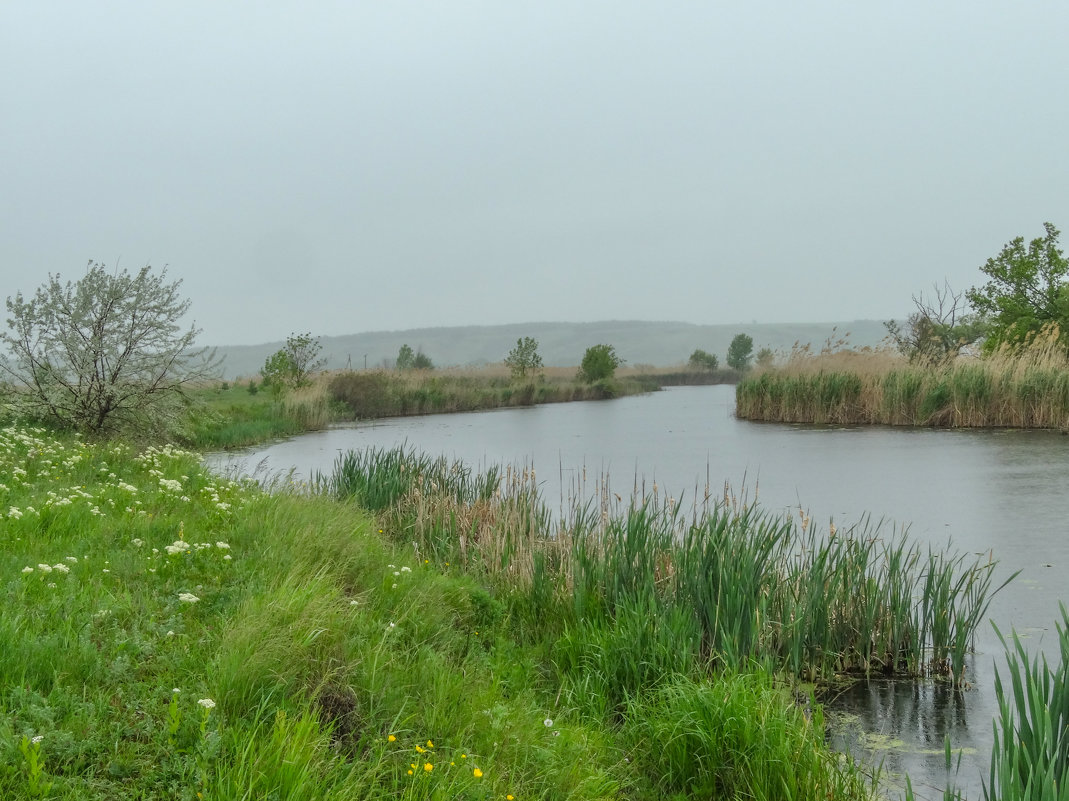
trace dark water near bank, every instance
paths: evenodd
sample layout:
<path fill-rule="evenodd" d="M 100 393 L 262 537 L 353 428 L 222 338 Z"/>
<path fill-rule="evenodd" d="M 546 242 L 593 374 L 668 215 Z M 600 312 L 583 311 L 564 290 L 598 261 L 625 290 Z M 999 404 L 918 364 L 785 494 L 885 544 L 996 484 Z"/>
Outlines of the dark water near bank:
<path fill-rule="evenodd" d="M 1048 648 L 1057 659 L 1055 623 L 1059 600 L 1069 600 L 1066 579 L 1069 562 L 1069 437 L 1047 432 L 918 430 L 883 428 L 836 428 L 754 423 L 735 420 L 733 386 L 676 388 L 626 399 L 453 415 L 394 419 L 310 434 L 234 457 L 212 459 L 217 466 L 233 465 L 248 471 L 262 464 L 269 472 L 293 470 L 303 479 L 316 470 L 329 472 L 340 451 L 406 443 L 424 452 L 458 458 L 475 467 L 501 463 L 534 467 L 550 506 L 586 475 L 588 481 L 608 473 L 614 490 L 626 496 L 637 482 L 687 502 L 709 485 L 716 496 L 726 482 L 770 510 L 808 511 L 815 523 L 848 526 L 867 516 L 890 532 L 906 525 L 913 538 L 968 553 L 994 553 L 1000 580 L 1018 569 L 1022 574 L 993 601 L 989 615 L 1004 633 L 1016 629 L 1033 652 Z M 866 751 L 882 762 L 887 779 L 908 772 L 920 796 L 936 798 L 945 781 L 943 736 L 963 753 L 958 783 L 972 800 L 980 797 L 980 777 L 986 777 L 992 737 L 994 665 L 1003 652 L 990 625 L 981 629 L 969 674 L 974 688 L 960 694 L 934 682 L 874 682 L 846 692 L 831 703 L 840 723 L 837 746 Z"/>

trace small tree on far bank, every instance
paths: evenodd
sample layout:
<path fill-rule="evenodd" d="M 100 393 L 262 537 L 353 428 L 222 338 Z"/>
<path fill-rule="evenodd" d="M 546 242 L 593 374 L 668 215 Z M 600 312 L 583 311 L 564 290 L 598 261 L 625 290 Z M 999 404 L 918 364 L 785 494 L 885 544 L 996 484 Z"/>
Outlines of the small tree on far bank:
<path fill-rule="evenodd" d="M 400 347 L 395 365 L 397 370 L 408 370 L 414 368 L 415 354 L 412 348 L 406 343 Z"/>
<path fill-rule="evenodd" d="M 968 313 L 967 303 L 962 292 L 954 292 L 948 282 L 944 281 L 943 287 L 934 284 L 934 297 L 928 298 L 922 293 L 912 296 L 916 311 L 908 316 L 904 324 L 892 320 L 884 324 L 890 338 L 895 347 L 912 362 L 928 365 L 939 364 L 957 355 L 962 348 L 983 338 L 988 326 L 981 316 Z"/>
<path fill-rule="evenodd" d="M 623 364 L 623 360 L 616 354 L 613 345 L 600 344 L 587 348 L 577 375 L 578 380 L 588 383 L 592 383 L 613 378 L 616 369 Z"/>
<path fill-rule="evenodd" d="M 696 349 L 689 358 L 688 363 L 691 369 L 707 371 L 711 372 L 717 370 L 719 365 L 718 357 L 701 349 Z"/>
<path fill-rule="evenodd" d="M 1003 345 L 1014 347 L 1027 343 L 1042 331 L 1056 325 L 1060 332 L 1063 344 L 1069 343 L 1069 262 L 1059 246 L 1060 231 L 1051 223 L 1045 222 L 1045 236 L 1031 240 L 1026 246 L 1023 237 L 1017 237 L 1005 246 L 997 256 L 989 258 L 981 270 L 989 279 L 985 285 L 967 290 L 966 297 L 977 315 L 991 323 L 982 347 L 986 353 L 994 352 Z"/>
<path fill-rule="evenodd" d="M 533 337 L 524 337 L 517 340 L 516 346 L 510 351 L 504 360 L 505 365 L 509 367 L 513 379 L 523 379 L 530 373 L 541 371 L 543 364 L 542 358 L 538 353 L 538 343 Z"/>
<path fill-rule="evenodd" d="M 415 351 L 406 343 L 400 347 L 395 364 L 396 369 L 401 371 L 412 370 L 429 370 L 434 368 L 432 360 L 421 351 Z"/>
<path fill-rule="evenodd" d="M 274 392 L 278 393 L 286 386 L 297 388 L 308 385 L 312 374 L 324 366 L 325 360 L 318 357 L 322 347 L 318 337 L 312 337 L 310 333 L 292 334 L 287 338 L 285 346 L 268 357 L 260 373 Z"/>
<path fill-rule="evenodd" d="M 726 360 L 727 365 L 733 369 L 740 371 L 744 371 L 749 368 L 753 350 L 753 339 L 748 335 L 740 333 L 733 338 L 728 348 Z"/>

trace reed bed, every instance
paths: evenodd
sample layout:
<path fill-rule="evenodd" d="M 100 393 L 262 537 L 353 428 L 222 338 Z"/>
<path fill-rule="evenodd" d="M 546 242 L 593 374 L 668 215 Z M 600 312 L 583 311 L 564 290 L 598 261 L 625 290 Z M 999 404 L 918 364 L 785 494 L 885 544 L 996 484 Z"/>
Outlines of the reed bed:
<path fill-rule="evenodd" d="M 739 418 L 775 422 L 831 424 L 874 424 L 953 427 L 996 427 L 1069 429 L 1069 359 L 1057 340 L 1057 331 L 1047 331 L 1025 347 L 1014 350 L 1006 348 L 986 358 L 964 355 L 931 367 L 910 364 L 906 359 L 888 350 L 842 351 L 813 354 L 807 349 L 795 349 L 781 367 L 754 373 L 737 384 L 736 413 Z"/>
<path fill-rule="evenodd" d="M 574 370 L 569 370 L 567 377 L 559 376 L 535 378 L 519 381 L 493 374 L 415 371 L 348 371 L 335 374 L 329 379 L 328 388 L 333 400 L 345 406 L 352 417 L 359 419 L 467 411 L 560 402 L 606 399 L 656 390 L 659 386 L 652 378 L 624 377 L 588 384 L 576 381 Z"/>
<path fill-rule="evenodd" d="M 1030 657 L 1015 634 L 1010 645 L 1003 637 L 1008 657 L 1007 684 L 1003 683 L 1001 674 L 996 673 L 996 690 L 999 706 L 999 716 L 994 725 L 994 741 L 989 781 L 985 784 L 984 795 L 988 801 L 1050 801 L 1069 798 L 1069 617 L 1063 604 L 1061 608 L 1062 623 L 1057 627 L 1060 656 L 1059 663 L 1051 667 L 1045 658 Z"/>
<path fill-rule="evenodd" d="M 379 510 L 418 557 L 465 566 L 507 596 L 516 624 L 544 637 L 548 629 L 558 637 L 553 655 L 564 673 L 584 673 L 584 682 L 600 680 L 592 696 L 603 700 L 602 714 L 621 709 L 628 694 L 670 675 L 694 670 L 695 665 L 741 667 L 758 661 L 809 679 L 825 679 L 842 672 L 945 676 L 957 684 L 965 682 L 965 657 L 993 594 L 992 562 L 919 546 L 865 521 L 850 529 L 818 531 L 806 516 L 773 516 L 727 493 L 717 498 L 707 488 L 687 511 L 674 499 L 640 488 L 627 500 L 610 491 L 607 478 L 596 480 L 593 493 L 575 492 L 557 515 L 541 500 L 534 470 L 509 468 L 476 474 L 468 467 L 401 448 L 341 455 L 332 474 L 317 477 L 318 489 Z"/>

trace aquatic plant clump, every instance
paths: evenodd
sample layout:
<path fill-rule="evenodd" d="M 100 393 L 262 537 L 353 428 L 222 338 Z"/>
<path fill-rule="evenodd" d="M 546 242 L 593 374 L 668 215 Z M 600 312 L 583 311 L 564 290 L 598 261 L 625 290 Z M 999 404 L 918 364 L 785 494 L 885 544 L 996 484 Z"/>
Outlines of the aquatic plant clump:
<path fill-rule="evenodd" d="M 962 356 L 929 366 L 908 363 L 905 359 L 884 351 L 828 351 L 813 355 L 805 347 L 794 350 L 783 366 L 743 378 L 736 388 L 736 415 L 742 419 L 776 422 L 831 424 L 873 424 L 960 427 L 1069 428 L 1069 360 L 1059 341 L 1058 329 L 1051 329 L 1029 341 L 1026 347 L 1002 350 L 984 358 Z"/>
<path fill-rule="evenodd" d="M 685 513 L 677 500 L 639 491 L 627 501 L 609 490 L 607 477 L 598 481 L 592 492 L 576 491 L 560 515 L 551 514 L 540 498 L 533 470 L 495 469 L 478 476 L 462 465 L 429 459 L 406 449 L 343 454 L 330 477 L 320 477 L 320 489 L 381 509 L 419 554 L 440 564 L 462 564 L 506 593 L 517 622 L 538 631 L 557 630 L 556 660 L 566 672 L 597 666 L 598 688 L 609 709 L 632 690 L 701 662 L 741 667 L 756 660 L 807 678 L 827 678 L 838 672 L 944 676 L 964 683 L 965 658 L 991 599 L 994 562 L 921 547 L 864 521 L 851 528 L 818 530 L 806 516 L 772 515 L 729 494 L 714 498 L 709 491 Z"/>

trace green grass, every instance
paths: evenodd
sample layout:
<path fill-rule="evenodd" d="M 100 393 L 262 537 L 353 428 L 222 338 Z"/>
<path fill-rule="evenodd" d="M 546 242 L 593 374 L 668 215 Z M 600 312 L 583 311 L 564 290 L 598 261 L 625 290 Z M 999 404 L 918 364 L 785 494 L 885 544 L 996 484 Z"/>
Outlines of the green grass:
<path fill-rule="evenodd" d="M 68 799 L 507 799 L 660 799 L 668 786 L 706 786 L 707 774 L 692 774 L 718 743 L 736 743 L 734 766 L 723 778 L 729 797 L 764 797 L 761 783 L 739 766 L 770 766 L 772 781 L 809 787 L 810 797 L 859 798 L 870 795 L 856 769 L 831 757 L 782 684 L 769 676 L 712 684 L 732 700 L 738 732 L 704 732 L 671 751 L 682 772 L 647 758 L 649 732 L 665 732 L 668 687 L 707 711 L 713 697 L 687 677 L 694 665 L 662 646 L 661 662 L 638 678 L 644 692 L 622 695 L 611 704 L 634 713 L 598 718 L 599 701 L 581 697 L 585 674 L 592 689 L 605 679 L 585 642 L 549 624 L 541 638 L 513 612 L 527 593 L 510 593 L 507 585 L 416 544 L 387 514 L 377 520 L 353 504 L 282 489 L 270 494 L 208 474 L 194 455 L 168 447 L 141 451 L 121 443 L 89 444 L 37 430 L 0 430 L 0 716 L 0 797 Z M 617 599 L 613 625 L 593 629 L 609 661 L 648 623 L 627 600 Z M 565 670 L 553 656 L 568 635 L 575 641 L 577 668 Z M 483 497 L 487 486 L 457 472 L 450 485 Z M 788 757 L 809 748 L 830 773 Z M 494 557 L 505 570 L 521 556 L 498 548 Z"/>

